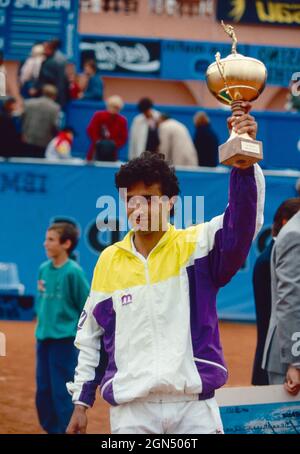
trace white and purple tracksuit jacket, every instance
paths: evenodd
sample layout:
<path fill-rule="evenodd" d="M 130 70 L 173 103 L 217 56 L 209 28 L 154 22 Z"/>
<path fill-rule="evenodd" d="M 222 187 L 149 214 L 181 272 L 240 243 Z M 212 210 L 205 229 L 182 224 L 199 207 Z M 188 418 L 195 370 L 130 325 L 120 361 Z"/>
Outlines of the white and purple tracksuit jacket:
<path fill-rule="evenodd" d="M 98 385 L 104 399 L 113 406 L 149 397 L 153 394 L 176 396 L 180 399 L 190 395 L 197 395 L 200 400 L 213 397 L 215 390 L 225 384 L 228 375 L 220 342 L 216 306 L 216 298 L 219 288 L 227 284 L 244 263 L 254 238 L 263 223 L 264 180 L 260 167 L 255 165 L 245 170 L 232 169 L 230 180 L 229 203 L 224 214 L 204 223 L 179 231 L 172 224 L 146 259 L 135 251 L 132 240 L 133 231 L 129 232 L 123 240 L 109 247 L 102 252 L 95 268 L 90 294 L 80 319 L 75 344 L 80 351 L 74 382 L 66 384 L 75 401 L 92 407 Z"/>

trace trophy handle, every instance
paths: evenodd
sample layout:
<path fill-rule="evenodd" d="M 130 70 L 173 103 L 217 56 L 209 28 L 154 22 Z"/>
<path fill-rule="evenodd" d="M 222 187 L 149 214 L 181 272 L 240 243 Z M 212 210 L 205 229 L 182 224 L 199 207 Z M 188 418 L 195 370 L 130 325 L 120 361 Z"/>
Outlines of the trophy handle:
<path fill-rule="evenodd" d="M 219 51 L 215 54 L 215 58 L 218 70 L 220 75 L 223 80 L 224 86 L 226 89 L 226 93 L 231 97 L 229 98 L 233 99 L 232 95 L 231 95 L 229 86 L 228 85 L 226 80 L 225 69 L 223 64 L 221 60 L 221 56 Z"/>

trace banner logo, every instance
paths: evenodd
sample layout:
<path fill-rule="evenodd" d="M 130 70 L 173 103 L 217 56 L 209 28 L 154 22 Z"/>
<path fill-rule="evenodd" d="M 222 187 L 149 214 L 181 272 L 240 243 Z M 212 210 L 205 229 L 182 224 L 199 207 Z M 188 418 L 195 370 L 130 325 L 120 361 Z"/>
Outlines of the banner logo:
<path fill-rule="evenodd" d="M 246 1 L 244 0 L 232 0 L 231 2 L 232 8 L 231 13 L 230 11 L 229 15 L 232 19 L 235 22 L 239 22 L 243 16 L 245 12 L 246 6 Z"/>
<path fill-rule="evenodd" d="M 106 71 L 115 71 L 119 68 L 129 72 L 146 73 L 157 73 L 160 69 L 160 59 L 151 54 L 159 53 L 157 51 L 158 43 L 154 43 L 144 44 L 140 42 L 124 43 L 113 41 L 102 41 L 90 42 L 84 41 L 79 45 L 84 59 L 84 55 L 88 55 L 89 57 L 94 54 L 99 70 Z"/>

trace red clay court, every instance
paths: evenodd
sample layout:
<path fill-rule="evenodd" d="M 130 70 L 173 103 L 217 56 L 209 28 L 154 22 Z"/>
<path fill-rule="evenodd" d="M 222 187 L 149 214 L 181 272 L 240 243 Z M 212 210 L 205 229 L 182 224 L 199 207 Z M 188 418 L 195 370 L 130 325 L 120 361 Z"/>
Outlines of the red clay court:
<path fill-rule="evenodd" d="M 35 405 L 35 355 L 34 322 L 22 322 L 0 321 L 0 331 L 6 335 L 7 357 L 0 357 L 0 434 L 36 434 L 43 433 L 38 423 Z M 253 359 L 256 341 L 256 325 L 221 322 L 221 336 L 229 372 L 229 386 L 245 386 L 250 385 Z M 109 434 L 109 422 L 108 405 L 103 401 L 98 393 L 96 404 L 88 414 L 89 420 L 88 433 Z"/>

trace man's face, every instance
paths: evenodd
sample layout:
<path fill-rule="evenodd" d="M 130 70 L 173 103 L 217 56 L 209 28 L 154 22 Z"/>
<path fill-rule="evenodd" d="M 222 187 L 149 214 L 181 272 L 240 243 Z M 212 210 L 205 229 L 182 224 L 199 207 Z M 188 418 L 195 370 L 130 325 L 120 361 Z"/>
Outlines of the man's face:
<path fill-rule="evenodd" d="M 144 111 L 144 116 L 148 119 L 154 118 L 153 117 L 153 111 L 151 109 L 147 109 L 149 110 Z"/>
<path fill-rule="evenodd" d="M 166 231 L 168 227 L 169 214 L 173 204 L 167 197 L 163 197 L 160 184 L 156 183 L 148 186 L 143 182 L 138 182 L 127 190 L 126 205 L 128 219 L 134 230 L 140 232 L 145 235 L 157 231 Z"/>
<path fill-rule="evenodd" d="M 95 73 L 94 69 L 91 65 L 87 64 L 85 65 L 84 66 L 84 73 L 89 77 L 93 76 Z"/>
<path fill-rule="evenodd" d="M 50 57 L 54 54 L 54 50 L 50 43 L 46 42 L 44 44 L 44 54 L 46 57 Z"/>
<path fill-rule="evenodd" d="M 46 234 L 44 245 L 47 257 L 51 259 L 52 259 L 56 258 L 60 256 L 65 252 L 67 252 L 67 250 L 70 246 L 70 240 L 68 240 L 64 243 L 60 243 L 60 237 L 58 232 L 54 230 L 48 230 Z"/>
<path fill-rule="evenodd" d="M 119 113 L 120 109 L 120 107 L 116 105 L 112 104 L 108 105 L 107 109 L 110 113 L 115 114 Z"/>
<path fill-rule="evenodd" d="M 74 137 L 74 136 L 73 132 L 69 131 L 66 133 L 66 136 L 71 140 L 69 141 L 73 141 Z"/>

